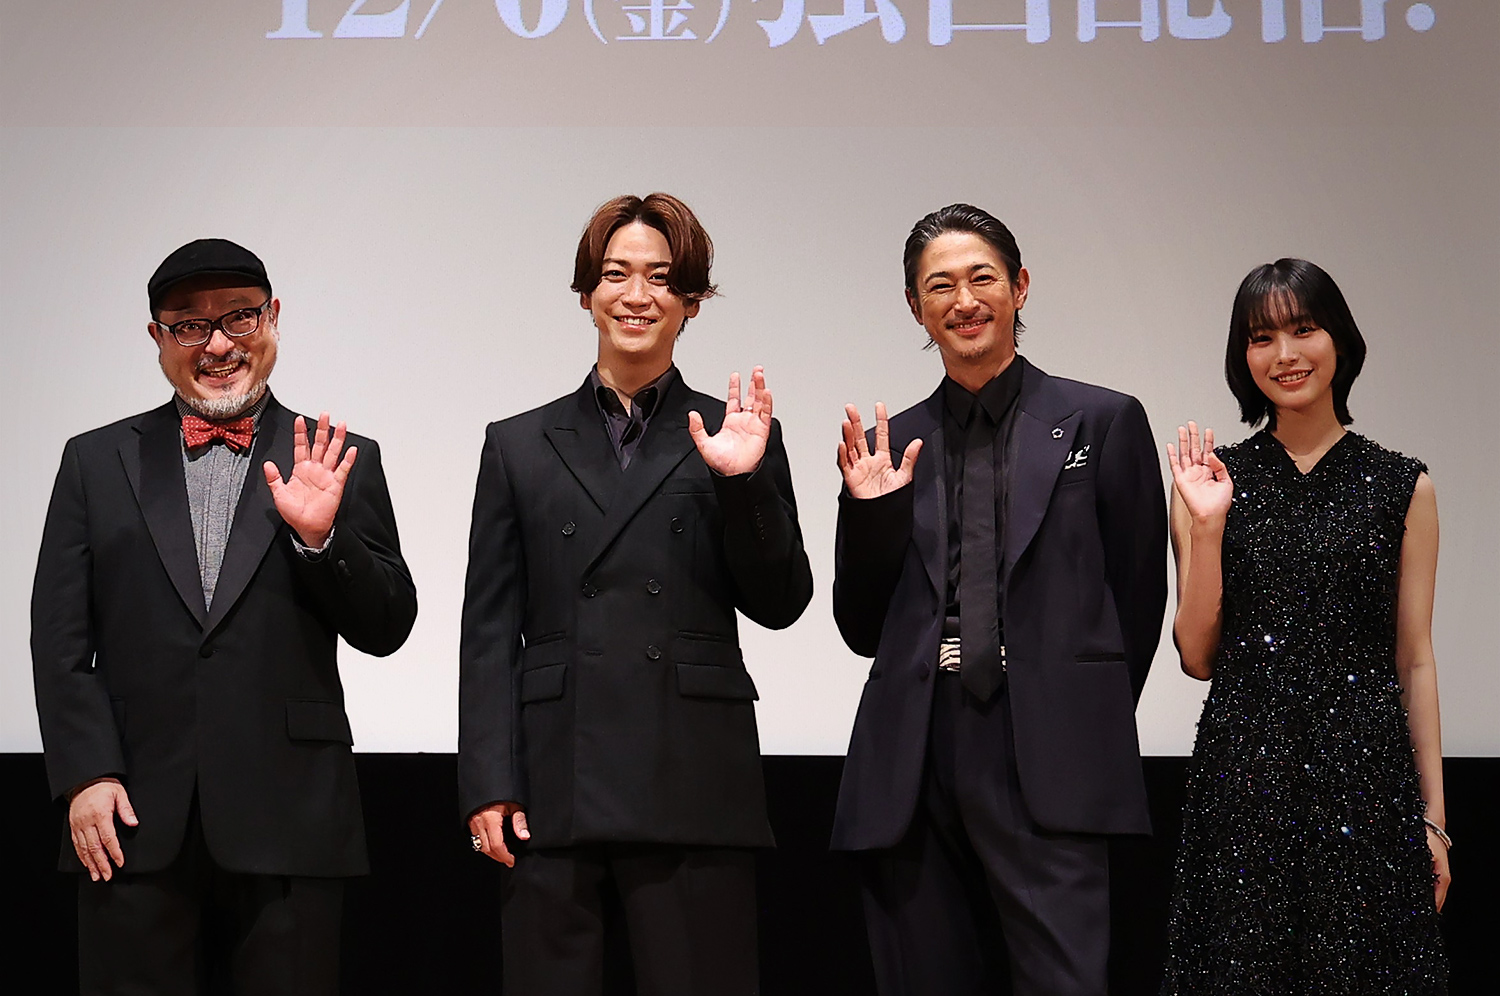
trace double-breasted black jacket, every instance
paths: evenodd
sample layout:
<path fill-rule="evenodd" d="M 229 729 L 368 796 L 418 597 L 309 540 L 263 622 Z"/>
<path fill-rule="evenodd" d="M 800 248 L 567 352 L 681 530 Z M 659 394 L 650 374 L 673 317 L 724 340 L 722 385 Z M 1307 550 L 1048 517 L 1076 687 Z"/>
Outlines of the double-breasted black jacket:
<path fill-rule="evenodd" d="M 687 433 L 687 412 L 697 410 L 712 434 L 722 423 L 724 402 L 691 390 L 678 376 L 662 396 L 627 470 L 621 470 L 590 386 L 535 410 L 489 425 L 482 454 L 473 514 L 461 641 L 459 784 L 462 814 L 499 801 L 518 801 L 526 810 L 533 847 L 623 841 L 738 846 L 771 845 L 753 703 L 758 693 L 740 655 L 736 611 L 771 629 L 789 626 L 810 601 L 812 585 L 779 425 L 773 422 L 765 458 L 754 474 L 724 478 L 709 471 Z"/>
<path fill-rule="evenodd" d="M 1161 476 L 1146 415 L 1138 400 L 1111 390 L 1047 375 L 1017 356 L 1024 369 L 1006 461 L 1007 505 L 999 553 L 1008 690 L 1021 792 L 1033 819 L 1047 831 L 1092 833 L 1146 833 L 1150 827 L 1133 712 L 1160 637 L 1166 596 L 1166 513 Z M 856 653 L 876 658 L 862 696 L 843 774 L 833 835 L 835 849 L 891 848 L 902 839 L 916 809 L 927 743 L 933 680 L 945 609 L 947 533 L 943 460 L 943 390 L 890 419 L 890 452 L 900 454 L 914 437 L 926 441 L 911 485 L 876 499 L 841 498 L 836 550 L 835 617 L 845 641 Z"/>
<path fill-rule="evenodd" d="M 402 645 L 416 618 L 415 589 L 401 551 L 377 444 L 350 434 L 360 453 L 348 479 L 327 555 L 310 561 L 297 552 L 259 468 L 271 459 L 286 477 L 293 464 L 293 414 L 272 398 L 261 418 L 210 609 L 205 604 L 185 482 L 179 416 L 173 403 L 73 438 L 67 443 L 46 518 L 33 591 L 31 640 L 37 705 L 51 790 L 59 799 L 84 781 L 111 774 L 121 778 L 140 823 L 120 830 L 128 872 L 164 869 L 178 853 L 195 788 L 208 850 L 222 867 L 239 873 L 345 877 L 369 871 L 349 731 L 336 659 L 338 637 L 368 654 L 387 655 Z M 82 870 L 70 842 L 63 843 L 63 869 Z"/>

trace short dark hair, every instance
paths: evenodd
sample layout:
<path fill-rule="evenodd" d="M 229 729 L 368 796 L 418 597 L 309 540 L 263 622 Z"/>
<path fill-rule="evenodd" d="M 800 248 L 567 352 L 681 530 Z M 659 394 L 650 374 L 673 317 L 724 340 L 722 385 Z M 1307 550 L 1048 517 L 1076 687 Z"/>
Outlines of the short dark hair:
<path fill-rule="evenodd" d="M 1298 258 L 1284 258 L 1255 267 L 1241 282 L 1233 304 L 1225 356 L 1225 378 L 1238 402 L 1243 422 L 1254 427 L 1264 419 L 1272 430 L 1276 427 L 1276 409 L 1252 379 L 1247 362 L 1247 348 L 1253 333 L 1278 328 L 1303 319 L 1329 333 L 1338 356 L 1331 386 L 1336 417 L 1343 426 L 1353 421 L 1346 404 L 1350 390 L 1362 367 L 1367 346 L 1341 291 L 1330 275 L 1314 263 Z"/>
<path fill-rule="evenodd" d="M 903 261 L 906 290 L 913 298 L 917 297 L 917 269 L 921 256 L 927 245 L 942 234 L 953 232 L 971 233 L 983 239 L 1002 257 L 1012 285 L 1018 280 L 1022 264 L 1020 251 L 1014 235 L 1005 224 L 984 210 L 966 203 L 954 203 L 929 213 L 914 225 L 905 243 Z M 1025 327 L 1018 310 L 1014 319 L 1013 335 L 1017 342 Z"/>
<path fill-rule="evenodd" d="M 610 239 L 618 229 L 638 221 L 660 232 L 666 240 L 672 256 L 666 284 L 677 296 L 689 301 L 702 301 L 717 294 L 717 287 L 709 279 L 714 254 L 711 239 L 690 208 L 677 197 L 656 191 L 643 198 L 633 195 L 622 195 L 604 203 L 597 208 L 580 237 L 576 255 L 572 291 L 591 294 L 600 282 L 604 257 Z"/>

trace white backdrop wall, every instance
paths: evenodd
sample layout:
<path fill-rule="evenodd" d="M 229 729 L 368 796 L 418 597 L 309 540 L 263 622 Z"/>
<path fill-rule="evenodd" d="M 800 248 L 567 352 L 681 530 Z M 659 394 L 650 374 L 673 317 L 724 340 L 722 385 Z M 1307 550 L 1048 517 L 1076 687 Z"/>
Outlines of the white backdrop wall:
<path fill-rule="evenodd" d="M 621 191 L 671 190 L 695 207 L 715 240 L 722 297 L 706 304 L 679 344 L 677 362 L 693 386 L 720 393 L 730 370 L 765 364 L 784 428 L 818 592 L 803 619 L 786 632 L 743 629 L 767 753 L 842 753 L 867 666 L 841 646 L 829 610 L 837 473 L 832 459 L 843 401 L 904 407 L 929 394 L 942 370 L 901 302 L 900 244 L 915 218 L 954 199 L 982 204 L 1014 227 L 1033 280 L 1022 352 L 1049 372 L 1102 383 L 1140 396 L 1163 443 L 1179 421 L 1197 417 L 1230 441 L 1244 434 L 1220 371 L 1230 299 L 1249 267 L 1285 254 L 1315 259 L 1339 280 L 1370 343 L 1369 360 L 1351 398 L 1356 430 L 1430 463 L 1444 534 L 1435 623 L 1447 752 L 1500 755 L 1492 621 L 1500 604 L 1497 474 L 1487 452 L 1500 417 L 1496 396 L 1500 194 L 1496 191 L 1499 4 L 1433 3 L 1431 30 L 1414 31 L 1392 3 L 1379 39 L 1346 32 L 1303 42 L 1293 13 L 1287 42 L 1264 42 L 1260 3 L 1224 3 L 1234 29 L 1216 40 L 1142 39 L 1133 27 L 1078 41 L 1076 4 L 1051 2 L 1051 38 L 1027 44 L 1023 32 L 960 35 L 946 48 L 929 43 L 929 8 L 907 3 L 907 36 L 890 44 L 874 22 L 818 45 L 807 26 L 777 49 L 743 0 L 712 45 L 600 45 L 575 6 L 552 34 L 526 41 L 505 28 L 494 5 L 449 1 L 414 38 L 428 2 L 409 9 L 404 38 L 335 39 L 345 3 L 308 6 L 322 39 L 273 39 L 284 4 L 0 2 L 0 388 L 0 751 L 39 750 L 27 651 L 29 585 L 48 495 L 65 438 L 168 399 L 146 330 L 145 280 L 164 254 L 192 237 L 228 236 L 263 256 L 283 305 L 277 396 L 304 412 L 326 408 L 380 442 L 421 610 L 410 642 L 385 661 L 345 651 L 342 669 L 360 750 L 449 751 L 455 745 L 458 623 L 470 502 L 484 425 L 575 389 L 593 360 L 594 335 L 568 286 L 576 237 L 595 204 Z M 1187 753 L 1205 686 L 1182 676 L 1166 639 L 1138 712 L 1147 753 Z M 1328 0 L 1326 23 L 1357 24 L 1361 5 Z M 989 9 L 1019 23 L 1025 4 L 994 0 Z"/>

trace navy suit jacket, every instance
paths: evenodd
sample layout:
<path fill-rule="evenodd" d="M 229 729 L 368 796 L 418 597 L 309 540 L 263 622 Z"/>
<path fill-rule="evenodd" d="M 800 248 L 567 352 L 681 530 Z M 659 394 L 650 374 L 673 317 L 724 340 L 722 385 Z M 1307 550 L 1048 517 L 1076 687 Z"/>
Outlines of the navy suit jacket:
<path fill-rule="evenodd" d="M 295 552 L 289 529 L 276 511 L 260 465 L 272 459 L 286 477 L 293 464 L 293 414 L 272 398 L 262 416 L 211 607 L 205 605 L 183 469 L 180 421 L 173 402 L 68 441 L 47 514 L 33 590 L 31 640 L 37 705 L 51 792 L 60 800 L 82 782 L 110 774 L 121 778 L 140 821 L 136 829 L 120 825 L 127 872 L 160 871 L 178 854 L 195 789 L 206 841 L 214 860 L 231 872 L 348 877 L 368 872 L 359 798 L 336 655 L 338 637 L 368 654 L 387 655 L 402 645 L 416 618 L 415 589 L 401 552 L 378 446 L 366 437 L 347 437 L 360 450 L 344 492 L 328 554 L 313 562 Z M 64 840 L 61 867 L 82 871 L 70 842 Z"/>
<path fill-rule="evenodd" d="M 1007 462 L 1007 506 L 999 553 L 1008 690 L 1021 791 L 1033 818 L 1045 829 L 1061 832 L 1147 833 L 1150 827 L 1133 712 L 1159 640 L 1166 597 L 1166 514 L 1161 476 L 1145 412 L 1136 399 L 1097 386 L 1051 377 L 1017 356 L 1024 368 Z M 926 441 L 910 486 L 873 500 L 841 495 L 836 554 L 834 613 L 844 640 L 857 654 L 876 658 L 861 699 L 841 784 L 832 841 L 837 850 L 893 847 L 905 834 L 916 808 L 926 751 L 934 674 L 945 608 L 947 517 L 944 466 L 942 387 L 926 400 L 890 419 L 891 452 L 898 455 L 914 437 Z"/>

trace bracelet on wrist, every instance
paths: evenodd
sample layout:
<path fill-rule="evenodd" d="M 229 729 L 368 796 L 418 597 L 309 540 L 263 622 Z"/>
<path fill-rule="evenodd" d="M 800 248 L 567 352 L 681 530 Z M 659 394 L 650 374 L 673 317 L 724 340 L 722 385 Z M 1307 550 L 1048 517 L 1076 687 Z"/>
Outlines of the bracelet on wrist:
<path fill-rule="evenodd" d="M 1423 816 L 1423 822 L 1443 843 L 1446 848 L 1451 850 L 1452 844 L 1452 840 L 1445 830 L 1430 818 Z"/>

